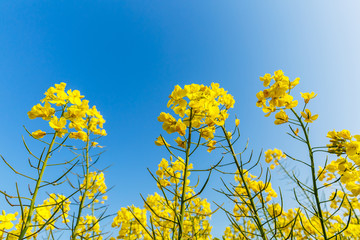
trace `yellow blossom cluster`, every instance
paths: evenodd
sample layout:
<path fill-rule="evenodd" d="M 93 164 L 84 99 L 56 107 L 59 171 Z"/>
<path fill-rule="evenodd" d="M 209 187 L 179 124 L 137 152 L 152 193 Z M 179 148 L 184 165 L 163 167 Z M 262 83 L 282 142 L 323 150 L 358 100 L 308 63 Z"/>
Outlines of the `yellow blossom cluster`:
<path fill-rule="evenodd" d="M 276 198 L 277 194 L 272 187 L 270 182 L 264 183 L 263 181 L 259 180 L 257 176 L 250 174 L 248 171 L 244 170 L 243 171 L 242 177 L 237 170 L 234 178 L 237 184 L 234 190 L 235 199 L 236 203 L 233 210 L 233 214 L 238 222 L 241 218 L 246 218 L 252 210 L 250 206 L 251 206 L 251 200 L 256 204 L 263 204 L 272 200 L 272 198 Z M 252 226 L 249 222 L 248 226 Z M 257 199 L 257 202 L 254 201 Z"/>
<path fill-rule="evenodd" d="M 289 117 L 284 110 L 288 109 L 292 109 L 298 105 L 298 100 L 293 100 L 293 96 L 289 94 L 293 88 L 298 84 L 300 79 L 298 78 L 292 81 L 289 80 L 289 77 L 285 76 L 282 70 L 274 71 L 274 76 L 268 73 L 259 79 L 263 82 L 264 87 L 269 87 L 261 91 L 256 94 L 258 100 L 257 101 L 256 106 L 262 109 L 266 117 L 270 116 L 270 114 L 277 111 L 275 115 L 275 119 L 274 123 L 278 125 L 286 123 L 289 121 Z M 309 109 L 304 109 L 301 115 L 305 122 L 310 123 L 314 121 L 318 118 L 318 114 L 313 115 Z M 309 102 L 309 101 L 318 95 L 313 92 L 309 93 L 301 93 L 301 96 L 304 100 L 306 106 Z M 275 82 L 271 85 L 272 80 Z"/>
<path fill-rule="evenodd" d="M 1 222 L 0 225 L 2 227 L 6 226 L 11 230 L 6 232 L 6 231 L 6 228 L 0 229 L 0 230 L 4 232 L 2 233 L 0 231 L 0 239 L 13 240 L 18 240 L 21 231 L 23 227 L 23 225 L 29 213 L 29 209 L 26 207 L 22 209 L 22 214 L 19 215 L 18 223 L 15 224 L 15 226 L 8 222 L 17 220 L 15 218 L 18 214 L 18 213 L 6 215 L 4 210 L 3 213 L 2 218 L 0 214 L 0 219 L 3 219 L 5 225 L 1 225 Z M 34 239 L 36 239 L 37 234 L 35 234 L 35 228 L 34 226 L 30 226 L 26 231 L 25 236 L 33 236 Z M 3 233 L 4 233 L 7 232 L 6 237 Z M 1 238 L 2 236 L 5 238 Z M 11 227 L 11 228 L 8 227 L 12 226 Z"/>
<path fill-rule="evenodd" d="M 329 153 L 336 153 L 339 157 L 342 154 L 346 153 L 349 158 L 354 161 L 359 165 L 358 161 L 360 160 L 360 135 L 351 135 L 350 131 L 345 129 L 341 131 L 329 131 L 326 138 L 330 138 L 330 144 L 327 145 Z"/>
<path fill-rule="evenodd" d="M 244 240 L 253 238 L 256 227 L 251 221 L 244 221 L 242 225 L 239 225 L 235 227 L 226 227 L 224 232 L 223 239 L 224 240 L 233 240 L 235 239 L 240 240 Z M 244 235 L 245 233 L 245 237 Z"/>
<path fill-rule="evenodd" d="M 312 115 L 311 111 L 309 109 L 305 109 L 305 112 L 301 112 L 301 116 L 304 118 L 304 122 L 311 123 L 317 119 L 318 118 L 318 114 Z"/>
<path fill-rule="evenodd" d="M 330 207 L 334 209 L 337 209 L 341 207 L 344 218 L 342 218 L 338 216 L 336 219 L 337 220 L 335 224 L 338 225 L 344 226 L 348 223 L 344 220 L 342 220 L 347 218 L 351 212 L 351 214 L 357 216 L 360 212 L 360 202 L 358 197 L 350 196 L 345 193 L 342 191 L 338 190 L 338 191 L 332 193 L 330 197 L 331 203 Z M 352 239 L 358 239 L 360 235 L 360 224 L 357 218 L 355 217 L 356 218 L 351 218 L 348 228 L 344 231 L 344 236 L 349 238 Z"/>
<path fill-rule="evenodd" d="M 340 207 L 343 209 L 342 214 L 343 216 L 347 216 L 349 215 L 351 211 L 356 211 L 355 214 L 358 214 L 360 210 L 360 202 L 358 197 L 353 197 L 340 190 L 336 190 L 338 191 L 334 191 L 329 197 L 330 202 L 331 201 L 330 207 L 334 209 L 338 209 Z"/>
<path fill-rule="evenodd" d="M 172 199 L 161 196 L 157 193 L 148 196 L 145 201 L 144 209 L 137 208 L 133 206 L 126 208 L 121 208 L 113 222 L 113 227 L 120 228 L 117 239 L 155 239 L 162 239 L 169 240 L 177 238 L 179 227 L 177 220 L 180 212 L 180 199 L 179 195 L 183 188 L 181 183 L 184 172 L 185 165 L 183 159 L 177 158 L 175 161 L 162 159 L 156 172 L 158 179 L 158 187 L 162 188 L 166 187 L 175 193 Z M 184 219 L 182 233 L 183 239 L 195 239 L 203 240 L 211 238 L 211 227 L 208 220 L 211 214 L 210 204 L 206 199 L 202 199 L 194 196 L 195 192 L 193 187 L 189 186 L 191 180 L 187 179 L 185 193 L 185 198 L 189 199 L 186 203 L 186 210 L 184 214 Z M 147 221 L 146 215 L 149 215 L 151 222 Z M 192 164 L 189 164 L 188 170 L 192 169 Z M 188 171 L 188 176 L 191 174 Z"/>
<path fill-rule="evenodd" d="M 152 239 L 150 235 L 146 233 L 145 226 L 147 226 L 147 221 L 146 210 L 132 206 L 127 208 L 122 208 L 117 212 L 117 216 L 114 219 L 112 225 L 113 228 L 120 228 L 116 239 L 127 239 L 131 240 L 140 239 L 148 240 Z M 110 238 L 114 240 L 116 238 Z"/>
<path fill-rule="evenodd" d="M 156 193 L 152 195 L 147 196 L 145 207 L 151 215 L 155 226 L 157 228 L 156 235 L 162 240 L 161 236 L 168 240 L 172 239 L 172 236 L 177 237 L 177 231 L 174 232 L 174 229 L 178 229 L 178 227 L 174 221 L 176 218 L 176 214 L 179 214 L 180 208 L 179 199 L 175 199 L 174 201 L 168 201 L 163 197 Z M 185 216 L 183 228 L 183 239 L 191 239 L 196 236 L 197 239 L 208 239 L 211 235 L 211 227 L 207 218 L 211 215 L 210 203 L 208 203 L 206 199 L 203 199 L 196 197 L 190 200 L 187 206 L 187 211 L 185 212 Z M 191 197 L 192 193 L 188 193 L 186 197 Z"/>
<path fill-rule="evenodd" d="M 100 234 L 102 233 L 100 229 L 99 219 L 97 217 L 89 215 L 84 216 L 86 217 L 82 216 L 80 218 L 79 226 L 76 230 L 77 237 L 74 239 L 89 240 L 102 240 L 103 238 L 104 237 Z"/>
<path fill-rule="evenodd" d="M 319 233 L 319 229 L 321 229 L 320 222 L 317 217 L 314 216 L 309 219 L 305 214 L 301 212 L 299 208 L 291 209 L 287 211 L 281 208 L 281 206 L 277 203 L 273 204 L 268 204 L 267 208 L 268 212 L 271 217 L 275 217 L 278 230 L 278 233 L 276 237 L 282 238 L 286 238 L 287 236 L 291 236 L 295 239 L 303 240 L 307 239 L 311 239 L 310 234 L 317 237 L 316 239 L 322 239 Z"/>
<path fill-rule="evenodd" d="M 78 90 L 69 90 L 65 92 L 66 83 L 55 84 L 55 87 L 50 87 L 45 93 L 45 98 L 40 101 L 45 105 L 39 104 L 35 105 L 28 113 L 29 119 L 41 118 L 49 122 L 49 126 L 53 129 L 58 137 L 62 137 L 72 129 L 69 134 L 69 138 L 79 139 L 83 141 L 88 141 L 89 133 L 105 136 L 107 132 L 102 128 L 105 121 L 100 113 L 94 105 L 91 109 L 89 106 L 89 101 L 83 99 L 83 97 Z M 32 133 L 33 138 L 43 138 L 47 133 L 41 130 L 38 130 Z M 61 113 L 57 116 L 56 116 L 57 112 Z M 66 126 L 69 121 L 68 128 Z"/>
<path fill-rule="evenodd" d="M 327 133 L 327 137 L 330 138 L 330 144 L 327 145 L 329 152 L 336 154 L 340 157 L 335 160 L 330 162 L 324 169 L 320 167 L 318 172 L 319 180 L 323 182 L 326 177 L 326 182 L 324 182 L 324 185 L 329 185 L 328 181 L 334 180 L 338 177 L 340 178 L 340 182 L 344 185 L 347 190 L 351 192 L 350 196 L 355 197 L 360 195 L 360 171 L 358 166 L 360 165 L 360 135 L 351 135 L 350 131 L 344 130 L 338 132 L 334 130 Z M 339 155 L 346 154 L 345 158 Z"/>
<path fill-rule="evenodd" d="M 105 183 L 105 179 L 104 174 L 103 172 L 97 173 L 99 172 L 90 172 L 89 174 L 85 176 L 83 182 L 80 186 L 81 189 L 85 189 L 87 185 L 87 191 L 86 196 L 90 199 L 96 198 L 99 193 L 101 195 L 106 193 L 107 187 Z M 108 198 L 104 195 L 101 199 L 105 200 Z M 96 202 L 100 201 L 97 199 L 95 199 L 95 203 Z M 81 197 L 80 195 L 80 199 L 81 201 Z M 104 203 L 103 201 L 100 203 Z"/>
<path fill-rule="evenodd" d="M 16 221 L 16 217 L 18 214 L 17 212 L 13 213 L 5 214 L 7 213 L 3 210 L 2 209 L 2 214 L 0 216 L 0 236 L 4 230 L 12 229 L 11 228 L 15 225 L 11 222 L 13 221 Z"/>
<path fill-rule="evenodd" d="M 182 173 L 184 172 L 185 166 L 184 160 L 180 157 L 178 157 L 175 161 L 171 161 L 170 163 L 165 159 L 163 158 L 159 164 L 156 173 L 159 179 L 158 185 L 159 189 L 161 184 L 161 187 L 164 187 L 171 186 L 172 182 L 174 184 L 179 184 L 180 181 L 182 177 Z M 188 165 L 188 170 L 191 170 L 193 167 L 192 163 Z M 190 180 L 188 178 L 187 180 L 187 184 L 185 185 L 188 185 Z M 187 176 L 190 176 L 190 172 L 187 172 Z"/>
<path fill-rule="evenodd" d="M 210 216 L 211 212 L 210 205 L 206 199 L 202 199 L 198 197 L 193 197 L 195 193 L 193 186 L 189 186 L 190 182 L 189 177 L 190 173 L 188 170 L 187 174 L 185 194 L 185 198 L 191 199 L 187 204 L 187 208 L 185 215 L 183 228 L 184 240 L 195 236 L 199 239 L 208 239 L 212 228 L 206 218 Z M 154 195 L 150 195 L 146 200 L 145 208 L 151 213 L 155 223 L 154 224 L 158 229 L 158 234 L 159 236 L 163 235 L 168 236 L 164 239 L 173 239 L 170 237 L 178 233 L 173 231 L 174 227 L 179 228 L 175 225 L 174 220 L 180 211 L 180 199 L 177 195 L 173 197 L 172 201 L 167 200 L 163 197 L 156 193 Z M 166 159 L 162 159 L 155 174 L 158 176 L 158 187 L 167 187 L 172 186 L 173 191 L 178 194 L 182 191 L 183 187 L 180 181 L 182 180 L 185 169 L 185 164 L 182 158 L 178 157 L 174 162 L 171 157 L 169 163 Z M 189 170 L 193 169 L 193 164 L 189 164 L 187 168 Z"/>
<path fill-rule="evenodd" d="M 177 237 L 178 229 L 179 228 L 175 221 L 176 219 L 176 214 L 179 214 L 180 206 L 178 201 L 179 199 L 172 201 L 167 200 L 163 197 L 156 193 L 153 195 L 149 195 L 146 200 L 145 208 L 151 215 L 154 227 L 156 227 L 156 239 L 164 239 L 169 240 Z M 210 205 L 206 199 L 195 197 L 190 200 L 187 206 L 187 210 L 185 213 L 185 217 L 183 227 L 183 239 L 192 239 L 195 237 L 201 240 L 209 239 L 211 236 L 211 227 L 207 218 L 211 213 Z M 186 197 L 191 197 L 191 192 Z"/>
<path fill-rule="evenodd" d="M 272 162 L 273 159 L 274 161 L 274 163 L 270 165 L 270 168 L 273 169 L 275 168 L 275 166 L 279 165 L 279 162 L 277 162 L 283 158 L 284 160 L 286 157 L 286 156 L 281 150 L 274 148 L 274 150 L 268 149 L 270 150 L 265 151 L 265 161 L 268 163 Z"/>
<path fill-rule="evenodd" d="M 228 116 L 228 109 L 232 108 L 235 102 L 232 95 L 228 94 L 224 89 L 219 87 L 218 83 L 212 83 L 211 86 L 206 86 L 197 84 L 185 85 L 183 89 L 177 85 L 169 97 L 170 99 L 168 102 L 167 106 L 172 109 L 179 118 L 177 119 L 169 113 L 162 112 L 158 118 L 158 121 L 163 122 L 163 129 L 170 134 L 176 132 L 185 137 L 186 129 L 190 126 L 196 129 L 200 132 L 201 137 L 208 141 L 213 139 L 216 127 L 217 126 L 223 126 Z M 175 140 L 180 147 L 186 147 L 184 141 L 179 138 Z M 156 143 L 158 145 L 164 145 L 165 141 L 162 139 L 158 139 Z M 214 146 L 210 146 L 211 149 Z"/>
<path fill-rule="evenodd" d="M 339 176 L 341 182 L 347 190 L 351 192 L 351 196 L 356 196 L 360 195 L 360 170 L 351 162 L 345 158 L 341 157 L 333 161 L 325 167 L 325 169 L 320 168 L 318 173 L 319 177 L 319 180 L 323 181 L 326 176 L 326 182 L 323 184 L 327 186 L 332 185 L 327 182 L 336 179 L 336 176 Z"/>
<path fill-rule="evenodd" d="M 271 218 L 277 223 L 273 226 L 276 230 L 267 229 L 266 235 L 270 238 L 271 237 L 277 239 L 287 239 L 291 236 L 292 239 L 302 240 L 315 239 L 323 240 L 324 238 L 319 230 L 321 227 L 320 219 L 315 215 L 310 217 L 308 214 L 304 214 L 299 208 L 290 209 L 286 211 L 278 203 L 266 204 L 267 219 Z M 226 240 L 241 239 L 255 239 L 257 229 L 255 224 L 253 222 L 244 220 L 241 224 L 234 226 L 227 227 L 222 238 Z M 330 223 L 327 232 L 329 236 L 333 236 L 339 233 L 346 227 L 347 223 L 343 221 L 341 217 L 326 211 L 323 211 L 323 215 Z M 347 229 L 338 235 L 339 239 L 359 239 L 359 224 L 354 217 L 350 223 Z M 273 224 L 269 224 L 270 227 Z"/>
<path fill-rule="evenodd" d="M 36 213 L 33 220 L 36 224 L 36 225 L 41 226 L 46 225 L 46 230 L 53 229 L 55 228 L 55 222 L 57 219 L 56 214 L 57 212 L 57 215 L 61 216 L 62 220 L 63 223 L 68 222 L 71 220 L 67 219 L 69 210 L 70 210 L 70 200 L 65 197 L 65 196 L 57 194 L 51 193 L 53 194 L 50 194 L 49 198 L 45 200 L 44 201 L 42 205 L 37 206 L 36 211 Z"/>
<path fill-rule="evenodd" d="M 62 222 L 65 223 L 69 222 L 68 215 L 70 208 L 70 200 L 61 194 L 50 194 L 48 199 L 44 200 L 42 204 L 39 205 L 35 208 L 36 212 L 32 220 L 32 224 L 27 230 L 25 236 L 29 236 L 31 235 L 35 237 L 38 236 L 34 233 L 39 229 L 45 227 L 46 230 L 51 230 L 55 229 L 55 223 L 58 219 L 62 219 Z M 16 220 L 17 212 L 14 214 L 6 214 L 4 210 L 0 216 L 0 239 L 2 239 L 1 236 L 5 231 L 13 228 L 14 224 L 11 222 Z M 28 209 L 29 208 L 25 207 L 18 221 L 13 230 L 7 232 L 6 239 L 14 240 L 18 238 L 26 218 L 28 214 Z"/>
<path fill-rule="evenodd" d="M 287 122 L 288 118 L 286 114 L 282 109 L 289 109 L 293 108 L 297 106 L 298 102 L 297 100 L 293 100 L 293 96 L 290 95 L 290 90 L 294 88 L 298 84 L 300 79 L 298 78 L 292 81 L 289 80 L 289 77 L 285 76 L 282 70 L 277 70 L 272 77 L 272 75 L 268 73 L 259 79 L 263 82 L 264 87 L 269 87 L 262 91 L 261 91 L 256 94 L 258 100 L 255 106 L 262 108 L 263 112 L 268 116 L 273 112 L 280 110 L 275 116 L 276 119 L 275 124 L 281 124 Z M 271 85 L 272 80 L 276 81 Z"/>
<path fill-rule="evenodd" d="M 300 93 L 302 98 L 304 99 L 305 104 L 309 103 L 309 101 L 317 96 L 318 95 L 313 92 L 310 93 Z"/>
<path fill-rule="evenodd" d="M 295 239 L 305 240 L 308 239 L 324 239 L 321 232 L 318 230 L 321 229 L 321 224 L 319 218 L 315 215 L 310 217 L 302 212 L 299 208 L 291 209 L 287 211 L 283 210 L 280 205 L 276 203 L 277 204 L 268 205 L 268 211 L 272 216 L 276 216 L 276 223 L 278 228 L 278 232 L 277 237 L 282 238 L 285 236 L 291 236 Z M 359 239 L 360 226 L 356 218 L 351 219 L 346 230 L 347 219 L 342 218 L 338 215 L 336 215 L 327 211 L 323 211 L 323 216 L 327 219 L 329 224 L 327 230 L 328 236 L 333 236 L 339 234 L 337 239 Z M 345 203 L 338 199 L 343 196 L 340 192 L 337 198 L 337 203 L 342 202 L 343 204 Z M 336 208 L 336 204 L 332 203 L 332 208 Z M 346 206 L 350 207 L 349 204 Z"/>

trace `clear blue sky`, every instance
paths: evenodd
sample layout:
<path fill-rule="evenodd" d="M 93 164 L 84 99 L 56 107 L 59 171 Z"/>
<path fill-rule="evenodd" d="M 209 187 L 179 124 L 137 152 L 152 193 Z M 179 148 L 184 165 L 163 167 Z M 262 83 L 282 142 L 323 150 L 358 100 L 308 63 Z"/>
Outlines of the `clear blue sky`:
<path fill-rule="evenodd" d="M 27 1 L 5 0 L 0 2 L 0 68 L 1 98 L 0 153 L 26 172 L 27 155 L 20 136 L 26 134 L 21 125 L 33 130 L 45 125 L 40 121 L 32 121 L 27 118 L 27 111 L 43 97 L 43 92 L 54 83 L 66 82 L 71 89 L 78 89 L 100 110 L 107 122 L 104 126 L 108 133 L 100 142 L 107 147 L 107 152 L 103 155 L 100 166 L 113 165 L 106 175 L 107 185 L 116 187 L 109 195 L 110 210 L 115 211 L 119 208 L 133 203 L 138 206 L 142 205 L 139 193 L 145 195 L 153 193 L 156 189 L 146 168 L 154 169 L 162 157 L 169 157 L 164 149 L 156 147 L 153 142 L 160 133 L 165 134 L 156 118 L 166 107 L 168 96 L 176 84 L 183 85 L 192 83 L 207 84 L 217 82 L 235 97 L 236 102 L 234 111 L 240 119 L 243 139 L 251 138 L 251 147 L 256 151 L 275 147 L 295 153 L 297 149 L 285 133 L 286 127 L 273 125 L 273 118 L 264 118 L 262 111 L 255 106 L 256 99 L 255 95 L 262 87 L 259 76 L 282 68 L 290 78 L 301 77 L 297 91 L 314 91 L 319 94 L 310 108 L 321 116 L 313 125 L 313 143 L 324 143 L 327 130 L 346 128 L 359 135 L 360 113 L 359 109 L 360 29 L 359 1 L 314 1 L 234 1 L 160 1 L 116 0 L 100 1 Z M 220 235 L 227 224 L 213 216 L 214 235 Z M 0 163 L 0 173 L 2 177 L 15 179 L 5 165 Z M 0 180 L 0 189 L 14 189 L 15 185 L 9 181 Z M 219 196 L 210 190 L 204 195 L 209 198 Z M 217 178 L 211 182 L 213 187 L 219 186 Z M 5 206 L 5 200 L 0 197 L 0 207 Z M 206 159 L 199 159 L 195 161 L 209 161 Z"/>

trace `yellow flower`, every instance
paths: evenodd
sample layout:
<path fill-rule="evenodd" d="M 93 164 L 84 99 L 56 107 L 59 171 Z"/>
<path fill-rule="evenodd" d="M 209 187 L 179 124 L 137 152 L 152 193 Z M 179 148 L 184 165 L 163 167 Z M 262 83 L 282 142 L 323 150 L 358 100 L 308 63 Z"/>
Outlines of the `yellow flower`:
<path fill-rule="evenodd" d="M 311 123 L 317 119 L 318 118 L 318 114 L 316 114 L 312 116 L 310 111 L 309 109 L 305 109 L 305 112 L 301 112 L 302 117 L 303 117 L 305 122 L 310 123 Z"/>
<path fill-rule="evenodd" d="M 262 109 L 264 113 L 266 113 L 265 117 L 271 116 L 270 115 L 271 113 L 276 111 L 276 108 L 273 106 L 269 106 L 271 107 L 265 107 Z"/>
<path fill-rule="evenodd" d="M 263 83 L 264 87 L 265 87 L 269 86 L 272 78 L 271 74 L 267 73 L 262 77 L 260 77 L 260 80 L 264 82 Z"/>
<path fill-rule="evenodd" d="M 299 131 L 298 127 L 294 132 L 295 135 L 298 136 Z"/>
<path fill-rule="evenodd" d="M 256 96 L 258 99 L 257 103 L 256 104 L 257 107 L 266 107 L 266 96 L 265 98 L 264 93 L 265 92 L 261 91 L 257 93 Z"/>
<path fill-rule="evenodd" d="M 268 149 L 270 150 L 265 151 L 265 161 L 268 163 L 272 162 L 273 158 L 274 160 L 275 158 L 274 163 L 275 164 L 271 164 L 270 167 L 272 169 L 274 169 L 276 165 L 279 165 L 278 161 L 283 158 L 284 160 L 286 157 L 286 155 L 280 150 L 275 148 L 274 150 Z"/>
<path fill-rule="evenodd" d="M 198 128 L 205 128 L 209 126 L 213 127 L 215 125 L 220 126 L 224 125 L 225 121 L 228 117 L 227 110 L 233 107 L 235 101 L 232 95 L 228 94 L 224 89 L 219 87 L 218 83 L 212 83 L 211 86 L 206 86 L 197 84 L 185 85 L 183 89 L 177 85 L 169 97 L 170 99 L 168 102 L 167 106 L 173 110 L 180 118 L 178 119 L 174 117 L 169 113 L 162 112 L 158 118 L 158 121 L 163 122 L 163 129 L 170 134 L 176 132 L 183 136 L 185 135 L 187 127 Z M 189 121 L 191 116 L 191 122 Z"/>
<path fill-rule="evenodd" d="M 185 149 L 186 147 L 186 141 L 183 141 L 179 136 L 176 140 L 175 138 L 175 142 L 179 145 L 178 146 Z"/>
<path fill-rule="evenodd" d="M 360 153 L 360 142 L 356 141 L 351 141 L 345 144 L 346 151 L 346 153 L 348 156 L 352 156 L 357 154 Z"/>
<path fill-rule="evenodd" d="M 51 104 L 47 102 L 44 105 L 44 107 L 39 104 L 36 105 L 32 107 L 31 111 L 28 112 L 28 115 L 30 119 L 34 119 L 40 117 L 44 119 L 44 120 L 48 120 L 54 115 L 55 111 L 55 109 L 51 107 Z"/>
<path fill-rule="evenodd" d="M 87 133 L 86 133 L 83 131 L 80 131 L 76 132 L 72 132 L 69 134 L 69 138 L 78 139 L 82 140 L 82 141 L 86 142 L 88 139 Z M 95 147 L 97 145 L 96 143 Z"/>
<path fill-rule="evenodd" d="M 85 176 L 85 178 L 80 186 L 81 188 L 85 188 L 86 186 L 86 181 L 87 183 L 88 188 L 87 190 L 88 192 L 86 196 L 88 197 L 86 198 L 92 199 L 95 197 L 97 197 L 97 194 L 102 194 L 106 193 L 107 187 L 105 183 L 105 178 L 103 172 L 97 173 L 99 172 L 90 172 L 89 174 Z"/>
<path fill-rule="evenodd" d="M 278 70 L 274 72 L 274 76 L 273 77 L 275 81 L 279 81 L 282 80 L 283 76 L 284 78 L 284 72 L 282 70 Z"/>
<path fill-rule="evenodd" d="M 98 145 L 98 142 L 93 142 L 95 141 L 91 142 L 91 147 L 95 147 L 102 148 L 105 146 L 102 146 Z"/>
<path fill-rule="evenodd" d="M 163 126 L 162 126 L 165 131 L 170 134 L 174 132 L 175 132 L 176 119 L 171 115 L 172 114 L 162 112 L 158 118 L 158 119 L 159 122 L 163 122 Z"/>
<path fill-rule="evenodd" d="M 207 140 L 213 139 L 214 138 L 214 134 L 216 129 L 215 130 L 215 126 L 209 127 L 211 126 L 204 128 L 200 130 L 201 137 L 202 137 Z"/>
<path fill-rule="evenodd" d="M 230 139 L 232 139 L 232 133 L 228 131 L 227 133 L 227 137 Z"/>
<path fill-rule="evenodd" d="M 296 107 L 298 103 L 298 101 L 296 100 L 293 101 L 293 97 L 292 96 L 287 94 L 288 95 L 285 95 L 282 99 L 283 102 L 282 102 L 281 106 L 285 106 L 288 110 L 289 109 Z"/>
<path fill-rule="evenodd" d="M 81 105 L 81 99 L 85 97 L 80 94 L 80 91 L 76 90 L 72 91 L 71 89 L 67 91 L 68 97 L 68 99 L 72 104 Z"/>
<path fill-rule="evenodd" d="M 215 148 L 216 141 L 212 140 L 210 140 L 207 144 L 208 149 L 207 150 L 209 153 L 215 149 L 216 147 Z"/>
<path fill-rule="evenodd" d="M 300 78 L 295 78 L 294 81 L 293 80 L 290 84 L 290 89 L 292 89 L 297 85 L 299 84 Z"/>
<path fill-rule="evenodd" d="M 63 117 L 62 116 L 59 120 L 56 115 L 50 120 L 49 124 L 51 128 L 52 128 L 56 131 L 60 131 L 64 128 L 65 128 L 66 123 L 66 119 Z"/>
<path fill-rule="evenodd" d="M 2 230 L 6 229 L 10 229 L 15 225 L 10 221 L 15 221 L 18 214 L 17 212 L 14 214 L 6 214 L 6 213 L 3 209 L 2 211 L 2 215 L 0 215 L 0 236 L 2 231 Z"/>
<path fill-rule="evenodd" d="M 35 138 L 37 139 L 42 138 L 46 135 L 46 132 L 43 132 L 42 130 L 38 130 L 34 132 L 33 131 L 31 135 Z"/>
<path fill-rule="evenodd" d="M 66 119 L 63 117 L 62 116 L 59 120 L 55 115 L 50 121 L 49 123 L 50 127 L 54 129 L 56 131 L 56 135 L 59 137 L 63 137 L 64 134 L 68 132 L 67 129 L 64 129 L 66 125 Z"/>
<path fill-rule="evenodd" d="M 185 124 L 183 123 L 181 119 L 177 119 L 179 120 L 176 123 L 175 128 L 176 132 L 177 132 L 182 136 L 184 136 L 186 131 L 186 127 L 187 128 Z"/>
<path fill-rule="evenodd" d="M 42 102 L 46 102 L 54 104 L 56 104 L 56 106 L 60 106 L 65 104 L 68 97 L 66 93 L 65 92 L 66 83 L 63 83 L 63 82 L 59 84 L 55 84 L 55 89 L 54 87 L 50 87 L 44 94 L 46 96 L 45 98 L 40 101 Z"/>
<path fill-rule="evenodd" d="M 167 145 L 165 146 L 170 146 L 170 144 L 169 144 L 164 140 L 166 139 L 163 139 L 160 135 L 155 142 L 155 145 L 160 146 Z"/>
<path fill-rule="evenodd" d="M 339 137 L 343 138 L 347 140 L 351 140 L 352 138 L 352 137 L 349 130 L 344 129 L 344 130 L 341 131 L 337 133 Z"/>
<path fill-rule="evenodd" d="M 235 120 L 235 125 L 238 126 L 240 124 L 240 120 L 238 119 Z"/>
<path fill-rule="evenodd" d="M 282 109 L 277 113 L 275 115 L 275 119 L 277 119 L 273 122 L 277 125 L 278 125 L 288 122 L 288 116 Z"/>
<path fill-rule="evenodd" d="M 315 98 L 315 97 L 318 95 L 313 93 L 315 92 L 310 92 L 312 93 L 301 93 L 301 97 L 303 98 L 305 103 L 307 104 L 310 100 L 311 99 Z"/>

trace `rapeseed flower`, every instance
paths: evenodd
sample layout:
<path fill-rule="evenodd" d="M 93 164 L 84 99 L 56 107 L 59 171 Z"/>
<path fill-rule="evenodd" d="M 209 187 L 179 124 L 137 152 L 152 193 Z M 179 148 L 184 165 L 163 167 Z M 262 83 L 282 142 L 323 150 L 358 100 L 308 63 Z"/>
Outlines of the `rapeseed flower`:
<path fill-rule="evenodd" d="M 197 84 L 186 85 L 182 89 L 179 85 L 175 86 L 174 91 L 170 94 L 167 106 L 172 109 L 179 118 L 177 119 L 169 113 L 162 112 L 158 118 L 158 121 L 163 122 L 163 129 L 170 134 L 176 132 L 181 136 L 185 136 L 186 131 L 190 124 L 192 128 L 201 128 L 201 137 L 207 140 L 214 138 L 215 126 L 220 126 L 224 125 L 225 121 L 228 117 L 227 110 L 233 107 L 235 102 L 232 96 L 228 93 L 216 83 L 212 83 L 210 87 Z"/>
<path fill-rule="evenodd" d="M 313 92 L 310 93 L 301 93 L 301 97 L 303 98 L 305 103 L 307 104 L 309 101 L 317 96 L 318 95 Z"/>
<path fill-rule="evenodd" d="M 302 117 L 303 117 L 305 122 L 310 123 L 311 123 L 317 119 L 318 118 L 318 114 L 312 115 L 310 110 L 309 109 L 305 109 L 305 112 L 301 112 Z"/>
<path fill-rule="evenodd" d="M 33 131 L 31 135 L 35 138 L 38 139 L 43 138 L 46 134 L 47 133 L 42 131 L 42 130 L 38 130 L 34 132 Z"/>
<path fill-rule="evenodd" d="M 57 137 L 62 137 L 70 131 L 69 138 L 79 139 L 83 141 L 88 141 L 89 137 L 84 135 L 92 134 L 106 136 L 107 134 L 103 126 L 105 121 L 95 105 L 90 109 L 88 100 L 81 100 L 85 97 L 77 90 L 69 90 L 65 93 L 66 83 L 55 84 L 55 87 L 50 87 L 45 93 L 45 98 L 40 101 L 45 105 L 38 104 L 32 107 L 31 111 L 27 112 L 30 119 L 41 118 L 49 122 L 50 127 L 55 131 Z M 40 138 L 45 136 L 43 131 L 39 130 L 33 133 L 34 138 Z M 60 109 L 56 110 L 51 104 L 53 104 Z M 61 112 L 60 116 L 55 115 L 56 112 Z M 70 129 L 75 129 L 75 131 L 71 131 Z M 66 127 L 69 121 L 68 128 Z M 90 133 L 87 133 L 88 129 Z"/>

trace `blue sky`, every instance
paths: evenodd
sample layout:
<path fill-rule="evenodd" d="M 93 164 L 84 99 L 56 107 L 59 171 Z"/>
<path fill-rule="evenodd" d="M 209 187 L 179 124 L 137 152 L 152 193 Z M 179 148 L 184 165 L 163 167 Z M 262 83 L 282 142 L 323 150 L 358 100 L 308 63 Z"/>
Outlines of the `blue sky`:
<path fill-rule="evenodd" d="M 256 99 L 255 94 L 263 87 L 258 76 L 281 69 L 291 78 L 300 77 L 301 81 L 295 92 L 315 91 L 318 95 L 311 105 L 311 110 L 321 116 L 313 125 L 312 138 L 314 145 L 324 145 L 326 132 L 333 129 L 347 129 L 359 134 L 358 124 L 360 119 L 359 104 L 360 35 L 358 10 L 360 6 L 359 1 L 279 1 L 141 1 L 135 0 L 113 1 L 0 1 L 0 73 L 2 118 L 0 144 L 0 153 L 15 165 L 26 171 L 27 154 L 20 135 L 26 135 L 22 125 L 34 131 L 47 123 L 29 120 L 26 113 L 43 97 L 43 92 L 55 83 L 66 82 L 71 89 L 79 89 L 101 112 L 106 120 L 105 128 L 109 134 L 100 141 L 107 149 L 101 160 L 100 167 L 112 165 L 106 176 L 107 185 L 115 187 L 109 195 L 110 210 L 115 211 L 121 207 L 133 204 L 142 206 L 140 194 L 147 195 L 156 191 L 155 185 L 147 171 L 147 167 L 154 169 L 162 157 L 169 157 L 165 150 L 154 145 L 154 140 L 160 133 L 165 134 L 156 118 L 161 112 L 166 110 L 168 96 L 176 84 L 182 86 L 193 83 L 206 84 L 217 82 L 234 96 L 236 103 L 232 113 L 240 117 L 243 142 L 250 138 L 250 147 L 257 151 L 275 147 L 294 153 L 301 148 L 285 135 L 286 127 L 273 125 L 273 118 L 264 118 L 262 111 L 255 106 Z M 214 216 L 214 235 L 220 235 L 226 225 Z M 0 173 L 4 178 L 15 178 L 2 163 Z M 0 181 L 0 189 L 14 189 L 15 185 L 7 181 Z M 217 197 L 217 193 L 207 190 L 205 197 Z M 211 183 L 213 187 L 219 186 L 219 179 L 214 179 Z M 0 206 L 5 205 L 5 200 L 0 197 Z M 200 162 L 207 159 L 195 159 Z"/>

